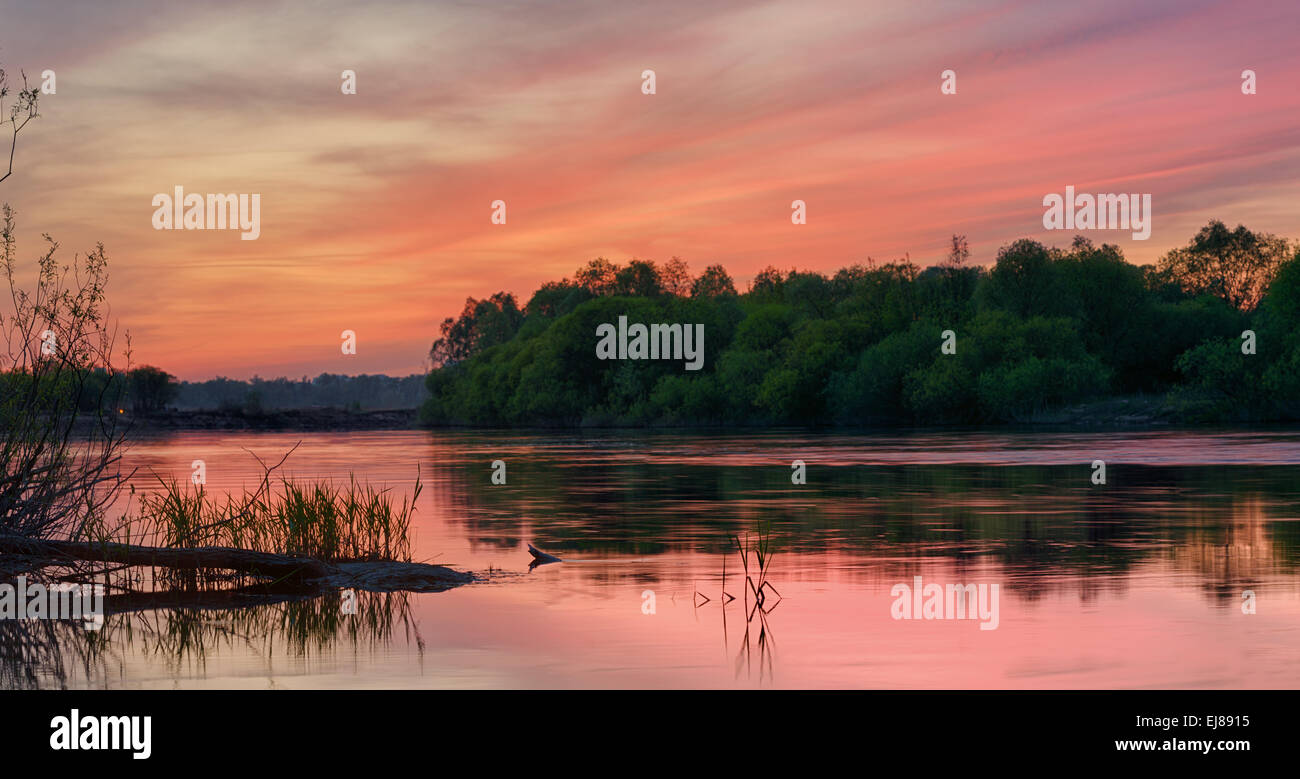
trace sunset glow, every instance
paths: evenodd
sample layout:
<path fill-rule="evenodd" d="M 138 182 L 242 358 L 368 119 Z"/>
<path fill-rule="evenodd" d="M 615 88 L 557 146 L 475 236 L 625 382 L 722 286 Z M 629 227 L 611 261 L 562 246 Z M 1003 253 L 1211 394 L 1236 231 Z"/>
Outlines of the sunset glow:
<path fill-rule="evenodd" d="M 685 259 L 694 271 L 721 262 L 743 287 L 765 265 L 827 271 L 871 259 L 937 263 L 954 232 L 969 235 L 973 261 L 988 264 L 1000 246 L 1025 236 L 1064 246 L 1072 235 L 1042 229 L 1042 197 L 1065 190 L 1152 193 L 1155 224 L 1146 242 L 1117 231 L 1092 237 L 1119 245 L 1132 262 L 1151 262 L 1214 218 L 1289 237 L 1300 237 L 1300 101 L 1291 3 L 1227 4 L 1165 0 L 1046 7 L 1026 2 L 525 4 L 507 9 L 475 4 L 223 4 L 202 8 L 147 1 L 110 9 L 92 2 L 0 9 L 0 60 L 11 73 L 57 70 L 58 93 L 41 99 L 41 115 L 19 141 L 16 170 L 0 193 L 17 210 L 22 260 L 36 256 L 42 232 L 52 235 L 69 255 L 103 241 L 109 253 L 113 313 L 132 334 L 137 359 L 189 379 L 334 373 L 417 373 L 444 317 L 458 313 L 466 297 L 508 290 L 524 301 L 543 281 L 559 279 L 594 257 Z M 154 231 L 150 199 L 177 186 L 196 192 L 261 193 L 262 235 L 250 242 L 231 232 Z M 808 203 L 808 225 L 794 229 L 788 215 L 794 198 Z M 1246 98 L 1239 88 L 1246 67 L 1259 73 L 1258 94 Z M 940 72 L 956 70 L 958 94 L 940 95 Z M 340 71 L 357 71 L 357 95 L 340 94 Z M 340 355 L 339 333 L 357 332 L 357 355 Z M 508 203 L 508 225 L 490 224 L 490 203 Z M 641 72 L 657 72 L 657 94 L 641 94 Z"/>

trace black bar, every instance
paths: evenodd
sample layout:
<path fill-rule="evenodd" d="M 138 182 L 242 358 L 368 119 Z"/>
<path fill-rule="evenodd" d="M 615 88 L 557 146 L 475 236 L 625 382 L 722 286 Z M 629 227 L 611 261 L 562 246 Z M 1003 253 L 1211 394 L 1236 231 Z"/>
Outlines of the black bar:
<path fill-rule="evenodd" d="M 1046 768 L 1054 772 L 1077 765 L 1214 765 L 1222 767 L 1288 759 L 1296 745 L 1295 691 L 1082 691 L 1046 692 L 964 691 L 755 692 L 335 691 L 21 691 L 4 693 L 0 724 L 9 757 L 34 758 L 41 766 L 117 766 L 128 770 L 166 768 L 240 769 L 325 768 L 354 765 L 396 770 L 497 770 L 581 766 L 611 773 L 654 764 L 688 771 L 709 760 L 745 771 L 785 757 L 828 767 L 846 760 L 864 770 L 934 769 L 935 765 Z M 51 719 L 68 716 L 75 708 L 81 716 L 151 716 L 151 757 L 135 760 L 130 751 L 53 750 Z M 1119 750 L 1115 742 L 1153 742 L 1154 751 Z M 1192 741 L 1212 741 L 1211 752 L 1186 747 Z"/>

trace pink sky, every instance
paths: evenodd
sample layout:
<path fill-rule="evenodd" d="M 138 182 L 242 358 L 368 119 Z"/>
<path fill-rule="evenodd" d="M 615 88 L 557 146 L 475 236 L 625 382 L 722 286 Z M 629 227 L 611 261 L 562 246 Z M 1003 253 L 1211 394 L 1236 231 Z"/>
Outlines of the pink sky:
<path fill-rule="evenodd" d="M 1119 2 L 790 2 L 275 4 L 62 3 L 28 7 L 0 0 L 0 68 L 56 71 L 57 89 L 21 137 L 14 176 L 0 186 L 0 198 L 19 210 L 21 257 L 34 259 L 42 232 L 59 239 L 68 258 L 102 240 L 109 251 L 113 313 L 132 334 L 137 358 L 186 378 L 419 371 L 441 318 L 458 313 L 466 297 L 511 290 L 524 302 L 542 282 L 566 276 L 592 258 L 685 258 L 695 271 L 722 262 L 742 287 L 766 265 L 828 271 L 869 258 L 938 262 L 952 233 L 967 233 L 976 262 L 990 263 L 1000 246 L 1022 236 L 1066 246 L 1072 235 L 1042 229 L 1042 197 L 1063 190 L 1151 193 L 1155 210 L 1150 240 L 1134 241 L 1127 232 L 1093 231 L 1093 241 L 1118 243 L 1132 262 L 1151 262 L 1213 218 L 1300 239 L 1300 95 L 1295 3 Z M 261 238 L 245 242 L 232 231 L 154 231 L 151 199 L 178 184 L 188 192 L 261 194 Z M 807 201 L 808 225 L 791 225 L 790 202 Z M 343 69 L 357 71 L 358 95 L 340 94 Z M 506 200 L 508 224 L 492 226 L 490 202 Z M 1241 70 L 1257 72 L 1258 95 L 1241 94 Z M 940 72 L 957 72 L 957 95 L 940 94 Z M 339 334 L 357 332 L 357 355 L 341 355 Z M 657 95 L 641 94 L 641 72 L 656 70 Z"/>

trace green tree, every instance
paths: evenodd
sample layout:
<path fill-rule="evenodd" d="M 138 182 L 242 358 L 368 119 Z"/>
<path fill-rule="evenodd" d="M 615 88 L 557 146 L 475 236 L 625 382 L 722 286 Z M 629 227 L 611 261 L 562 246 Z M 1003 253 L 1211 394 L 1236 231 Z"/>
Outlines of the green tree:
<path fill-rule="evenodd" d="M 616 272 L 613 288 L 613 294 L 630 296 L 653 297 L 664 294 L 664 288 L 658 269 L 652 261 L 634 259 L 625 267 Z"/>
<path fill-rule="evenodd" d="M 475 300 L 444 334 L 463 346 L 464 359 L 444 362 L 429 375 L 423 417 L 430 424 L 518 425 L 803 424 L 955 424 L 1013 421 L 1115 392 L 1160 391 L 1186 419 L 1300 418 L 1300 258 L 1282 264 L 1256 311 L 1248 313 L 1205 291 L 1183 289 L 1169 274 L 1126 263 L 1118 247 L 1076 238 L 1065 251 L 1022 239 L 1002 248 L 990 273 L 967 265 L 970 249 L 955 235 L 947 262 L 922 270 L 908 261 L 852 265 L 833 274 L 767 269 L 739 296 L 724 268 L 712 265 L 692 285 L 691 298 L 679 296 L 685 268 L 672 286 L 653 262 L 634 260 L 623 268 L 601 259 L 578 271 L 577 279 L 544 284 L 529 301 L 521 327 L 500 292 L 485 310 Z M 634 322 L 700 323 L 707 333 L 702 370 L 687 372 L 679 361 L 601 361 L 594 355 L 596 329 L 622 315 Z M 1258 330 L 1259 354 L 1241 355 L 1239 336 L 1246 327 Z M 944 329 L 957 335 L 956 353 L 939 350 Z"/>
<path fill-rule="evenodd" d="M 486 299 L 478 300 L 471 297 L 467 299 L 460 318 L 446 318 L 441 325 L 442 337 L 435 341 L 430 350 L 430 359 L 434 366 L 441 366 L 462 361 L 491 346 L 505 343 L 512 338 L 522 323 L 524 316 L 512 294 L 504 292 L 499 292 Z"/>
<path fill-rule="evenodd" d="M 1022 317 L 1057 314 L 1060 310 L 1061 297 L 1054 252 L 1036 241 L 1021 239 L 999 250 L 994 267 L 987 277 L 983 290 L 988 307 L 1004 309 Z"/>
<path fill-rule="evenodd" d="M 1252 311 L 1258 304 L 1280 266 L 1291 255 L 1287 240 L 1265 233 L 1255 233 L 1240 225 L 1230 231 L 1222 221 L 1212 220 L 1195 235 L 1187 246 L 1168 252 L 1157 264 L 1158 271 L 1186 292 L 1193 295 L 1207 293 L 1223 299 L 1241 311 Z"/>
<path fill-rule="evenodd" d="M 604 258 L 597 258 L 592 260 L 575 274 L 575 279 L 578 284 L 589 291 L 593 295 L 599 295 L 614 294 L 616 286 L 617 277 L 620 269 L 617 265 Z"/>
<path fill-rule="evenodd" d="M 145 365 L 128 372 L 128 393 L 134 411 L 149 413 L 163 410 L 177 397 L 179 386 L 174 376 L 156 367 Z"/>
<path fill-rule="evenodd" d="M 737 294 L 732 279 L 721 265 L 709 265 L 705 270 L 693 283 L 691 289 L 691 297 L 704 298 L 733 297 Z"/>

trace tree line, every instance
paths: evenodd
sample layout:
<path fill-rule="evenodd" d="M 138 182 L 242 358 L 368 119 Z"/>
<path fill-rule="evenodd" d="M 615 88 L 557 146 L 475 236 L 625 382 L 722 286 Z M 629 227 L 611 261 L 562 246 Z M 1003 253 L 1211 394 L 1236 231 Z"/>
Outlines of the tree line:
<path fill-rule="evenodd" d="M 424 376 L 419 374 L 403 377 L 380 375 L 349 376 L 323 373 L 313 379 L 305 376 L 298 380 L 288 378 L 239 380 L 222 377 L 198 382 L 182 381 L 158 367 L 146 365 L 135 368 L 111 372 L 102 367 L 63 372 L 57 380 L 60 386 L 50 388 L 54 396 L 73 399 L 81 412 L 98 412 L 150 414 L 172 409 L 186 411 L 203 410 L 250 415 L 285 409 L 330 408 L 364 410 L 415 409 L 426 398 Z M 0 386 L 8 385 L 15 394 L 31 379 L 23 372 L 0 373 Z"/>
<path fill-rule="evenodd" d="M 637 258 L 622 266 L 599 257 L 568 278 L 543 284 L 523 306 L 507 291 L 467 301 L 461 315 L 445 319 L 430 353 L 433 366 L 420 419 L 427 425 L 533 426 L 624 425 L 803 425 L 966 424 L 1023 420 L 1064 405 L 1124 395 L 1156 396 L 1171 419 L 1190 421 L 1300 420 L 1300 255 L 1288 240 L 1211 220 L 1188 242 L 1147 267 L 1128 263 L 1118 247 L 1077 236 L 1066 250 L 1023 238 L 1001 248 L 990 267 L 973 266 L 965 237 L 955 235 L 946 261 L 923 269 L 907 260 L 856 264 L 833 273 L 767 268 L 740 294 L 723 266 L 713 265 L 695 277 L 679 258 L 663 264 Z M 705 323 L 705 369 L 686 373 L 679 363 L 597 360 L 594 351 L 596 327 L 624 315 L 632 322 Z M 955 354 L 941 353 L 941 333 L 955 334 Z"/>
<path fill-rule="evenodd" d="M 322 373 L 314 378 L 304 376 L 297 380 L 288 378 L 237 380 L 222 377 L 200 382 L 183 382 L 179 384 L 175 405 L 179 409 L 210 409 L 255 413 L 262 410 L 320 408 L 342 408 L 354 410 L 416 409 L 425 398 L 424 375 L 418 374 L 402 377 L 364 374 L 353 376 Z"/>

